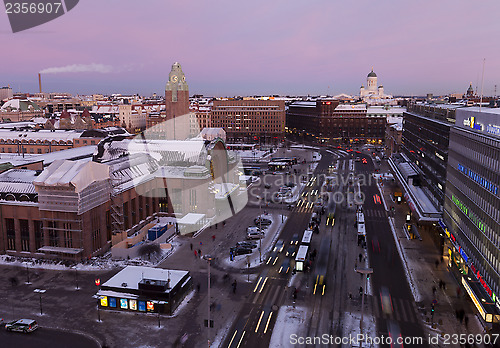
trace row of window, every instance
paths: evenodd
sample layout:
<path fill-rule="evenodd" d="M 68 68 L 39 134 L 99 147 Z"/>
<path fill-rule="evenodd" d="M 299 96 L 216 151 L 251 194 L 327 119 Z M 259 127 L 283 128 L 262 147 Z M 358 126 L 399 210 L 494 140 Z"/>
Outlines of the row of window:
<path fill-rule="evenodd" d="M 463 173 L 471 179 L 487 190 L 496 195 L 498 194 L 498 187 L 474 172 L 460 164 L 457 164 L 457 169 L 461 172 Z"/>
<path fill-rule="evenodd" d="M 491 244 L 484 235 L 477 235 L 471 231 L 471 229 L 466 221 L 463 221 L 456 211 L 451 211 L 447 210 L 446 212 L 445 219 L 449 227 L 454 231 L 460 231 L 459 239 L 468 241 L 466 245 L 470 245 L 467 251 L 469 258 L 469 262 L 472 262 L 480 271 L 489 287 L 496 293 L 499 293 L 499 285 L 500 277 L 499 273 L 500 267 L 500 251 Z M 446 219 L 448 215 L 451 219 L 451 222 Z M 464 243 L 458 243 L 463 247 Z"/>

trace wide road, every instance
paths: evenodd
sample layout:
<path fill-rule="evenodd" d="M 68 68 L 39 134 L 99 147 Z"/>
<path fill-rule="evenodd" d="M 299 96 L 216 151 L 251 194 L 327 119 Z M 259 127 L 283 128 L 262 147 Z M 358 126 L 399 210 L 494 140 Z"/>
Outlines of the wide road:
<path fill-rule="evenodd" d="M 72 332 L 41 327 L 35 331 L 30 333 L 7 332 L 4 328 L 0 328 L 0 347 L 31 348 L 69 348 L 101 348 L 100 344 L 87 336 Z"/>
<path fill-rule="evenodd" d="M 254 347 L 268 347 L 279 308 L 291 293 L 286 292 L 287 285 L 294 263 L 293 258 L 288 258 L 284 255 L 294 234 L 298 234 L 300 238 L 310 220 L 313 208 L 311 203 L 307 208 L 303 205 L 299 207 L 294 207 L 293 213 L 289 217 L 279 238 L 284 240 L 285 247 L 282 253 L 278 254 L 278 259 L 264 266 L 249 294 L 246 301 L 226 337 L 222 347 L 227 348 Z M 317 171 L 323 171 L 333 159 L 333 154 L 324 153 L 322 160 L 318 166 Z M 320 189 L 322 182 L 310 181 L 311 184 L 305 187 L 304 192 L 308 194 L 313 191 Z M 290 259 L 290 271 L 285 273 L 283 269 L 287 259 Z M 299 298 L 304 295 L 300 293 Z"/>
<path fill-rule="evenodd" d="M 372 307 L 373 314 L 376 318 L 378 334 L 388 336 L 391 326 L 396 333 L 398 327 L 403 338 L 408 337 L 424 337 L 424 332 L 418 315 L 416 311 L 415 302 L 408 284 L 403 265 L 398 253 L 385 208 L 381 199 L 379 191 L 374 180 L 360 187 L 365 196 L 364 210 L 367 239 L 367 243 L 370 265 L 373 269 L 373 274 L 371 278 L 373 296 L 368 298 L 368 306 Z M 376 168 L 370 157 L 364 154 L 354 154 L 359 157 L 367 159 L 366 163 L 356 161 L 356 170 L 357 174 L 371 175 Z M 387 288 L 392 300 L 392 308 L 382 308 L 381 291 L 383 287 Z M 425 343 L 416 345 L 406 344 L 403 347 L 422 347 L 429 346 Z"/>

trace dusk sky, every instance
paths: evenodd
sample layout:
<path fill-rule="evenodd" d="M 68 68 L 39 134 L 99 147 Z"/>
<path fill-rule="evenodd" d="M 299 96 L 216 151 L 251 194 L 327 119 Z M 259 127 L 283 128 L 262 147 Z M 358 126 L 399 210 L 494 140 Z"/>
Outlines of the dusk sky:
<path fill-rule="evenodd" d="M 470 82 L 480 90 L 482 65 L 485 58 L 484 95 L 493 95 L 495 83 L 500 86 L 500 20 L 500 1 L 404 1 L 398 0 L 318 1 L 262 0 L 242 1 L 178 1 L 82 0 L 75 8 L 63 16 L 38 27 L 13 34 L 4 11 L 0 15 L 0 86 L 10 85 L 15 91 L 38 92 L 37 73 L 45 69 L 73 66 L 65 69 L 96 70 L 101 72 L 64 72 L 43 74 L 43 91 L 48 92 L 69 92 L 74 94 L 117 93 L 163 94 L 172 62 L 181 62 L 191 93 L 220 96 L 267 94 L 357 94 L 372 66 L 387 94 L 410 95 L 464 93 Z"/>

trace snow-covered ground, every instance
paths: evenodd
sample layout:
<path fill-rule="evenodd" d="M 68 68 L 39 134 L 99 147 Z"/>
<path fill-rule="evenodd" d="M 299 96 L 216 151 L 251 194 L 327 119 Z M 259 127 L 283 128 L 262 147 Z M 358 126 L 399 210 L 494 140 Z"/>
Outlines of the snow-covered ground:
<path fill-rule="evenodd" d="M 354 312 L 356 313 L 344 313 L 343 316 L 342 325 L 343 337 L 357 337 L 362 334 L 366 338 L 372 338 L 372 339 L 377 337 L 376 330 L 376 322 L 374 317 L 365 313 L 364 312 L 363 319 L 363 331 L 360 330 L 361 313 Z M 379 346 L 375 344 L 368 344 L 366 340 L 362 345 L 361 342 L 357 342 L 351 347 L 371 347 L 375 348 Z M 344 345 L 347 346 L 352 346 L 350 345 Z"/>
<path fill-rule="evenodd" d="M 306 337 L 308 324 L 307 326 L 305 322 L 308 317 L 308 308 L 306 307 L 282 306 L 279 310 L 276 321 L 270 341 L 269 347 L 277 348 L 294 347 L 291 340 L 292 335 L 297 335 L 297 337 Z"/>

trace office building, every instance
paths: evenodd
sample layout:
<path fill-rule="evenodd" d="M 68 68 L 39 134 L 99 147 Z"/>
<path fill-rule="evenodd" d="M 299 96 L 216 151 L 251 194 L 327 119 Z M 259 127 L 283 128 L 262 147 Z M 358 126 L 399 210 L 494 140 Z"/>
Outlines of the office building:
<path fill-rule="evenodd" d="M 444 203 L 444 222 L 440 224 L 448 238 L 448 249 L 444 252 L 449 255 L 451 269 L 458 270 L 456 274 L 484 320 L 488 322 L 499 322 L 500 302 L 497 296 L 500 294 L 500 128 L 500 108 L 476 107 L 456 109 L 456 126 L 451 128 L 449 146 L 446 187 Z"/>

